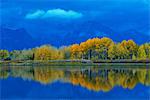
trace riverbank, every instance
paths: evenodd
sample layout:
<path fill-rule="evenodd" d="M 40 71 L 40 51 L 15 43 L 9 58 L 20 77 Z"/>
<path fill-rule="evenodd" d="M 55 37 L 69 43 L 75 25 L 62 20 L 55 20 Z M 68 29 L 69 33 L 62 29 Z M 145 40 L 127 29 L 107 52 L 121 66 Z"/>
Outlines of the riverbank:
<path fill-rule="evenodd" d="M 140 65 L 138 66 L 143 65 L 150 66 L 150 60 L 99 60 L 95 61 L 87 60 L 51 60 L 47 61 L 37 60 L 26 60 L 22 61 L 20 60 L 16 60 L 14 61 L 0 61 L 0 66 L 80 66 L 78 65 L 83 66 L 96 66 L 107 65 L 105 66 L 110 65 L 128 65 L 132 66 L 132 65 L 136 66 L 134 65 Z"/>

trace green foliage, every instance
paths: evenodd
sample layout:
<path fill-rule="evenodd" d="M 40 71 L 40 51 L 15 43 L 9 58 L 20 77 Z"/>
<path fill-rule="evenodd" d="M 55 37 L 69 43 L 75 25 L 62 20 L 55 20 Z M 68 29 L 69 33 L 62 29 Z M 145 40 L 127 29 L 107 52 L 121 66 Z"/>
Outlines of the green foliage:
<path fill-rule="evenodd" d="M 21 53 L 21 51 L 17 50 L 13 50 L 15 51 L 10 52 L 10 56 L 11 60 L 19 60 L 19 57 Z"/>
<path fill-rule="evenodd" d="M 133 53 L 132 58 L 134 60 L 136 60 L 137 59 L 135 55 Z"/>
<path fill-rule="evenodd" d="M 148 44 L 149 43 L 145 43 L 144 46 L 145 52 L 148 59 L 150 59 L 150 43 Z"/>
<path fill-rule="evenodd" d="M 70 47 L 62 46 L 64 47 L 59 48 L 60 54 L 62 54 L 62 58 L 65 59 L 70 59 L 71 56 Z"/>
<path fill-rule="evenodd" d="M 19 50 L 15 50 L 11 52 L 10 51 L 10 56 L 11 60 L 33 60 L 34 54 L 33 50 L 29 49 L 30 50 L 21 50 L 23 51 Z"/>
<path fill-rule="evenodd" d="M 116 59 L 118 54 L 117 55 L 118 51 L 117 53 L 118 50 L 117 45 L 114 44 L 110 46 L 108 50 L 108 56 L 112 61 L 112 59 Z"/>
<path fill-rule="evenodd" d="M 0 60 L 3 60 L 8 58 L 9 56 L 9 52 L 6 50 L 0 50 Z"/>
<path fill-rule="evenodd" d="M 144 45 L 141 45 L 138 50 L 138 59 L 146 59 L 146 55 L 147 57 Z"/>
<path fill-rule="evenodd" d="M 21 51 L 20 58 L 20 59 L 25 60 L 33 60 L 34 52 L 33 51 L 29 49 L 30 50 L 25 50 Z"/>

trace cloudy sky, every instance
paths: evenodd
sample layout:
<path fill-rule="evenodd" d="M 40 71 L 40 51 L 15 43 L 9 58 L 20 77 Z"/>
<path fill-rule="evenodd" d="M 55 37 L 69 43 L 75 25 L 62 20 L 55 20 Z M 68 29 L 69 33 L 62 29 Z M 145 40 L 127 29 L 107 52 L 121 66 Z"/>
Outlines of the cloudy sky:
<path fill-rule="evenodd" d="M 150 7 L 149 4 L 149 0 L 1 0 L 1 7 L 0 11 L 1 21 L 1 26 L 14 29 L 20 28 L 24 28 L 34 37 L 47 36 L 50 34 L 63 34 L 67 33 L 68 29 L 67 27 L 71 28 L 70 25 L 87 22 L 87 21 L 91 21 L 94 23 L 99 23 L 110 28 L 116 32 L 121 34 L 121 32 L 129 30 L 133 30 L 137 29 L 144 34 L 149 34 L 149 11 Z"/>

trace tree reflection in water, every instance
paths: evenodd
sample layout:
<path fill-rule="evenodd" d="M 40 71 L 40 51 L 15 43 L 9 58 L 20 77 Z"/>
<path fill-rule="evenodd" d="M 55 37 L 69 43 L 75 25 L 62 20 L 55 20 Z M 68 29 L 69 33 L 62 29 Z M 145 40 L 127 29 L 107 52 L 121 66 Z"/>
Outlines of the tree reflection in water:
<path fill-rule="evenodd" d="M 137 85 L 135 84 L 141 83 L 141 84 L 149 86 L 150 84 L 150 69 L 142 68 L 118 68 L 100 68 L 98 67 L 76 68 L 48 67 L 43 67 L 45 66 L 39 67 L 20 66 L 16 67 L 0 67 L 0 78 L 2 79 L 6 79 L 9 77 L 19 77 L 25 80 L 30 80 L 39 82 L 42 84 L 49 84 L 56 81 L 67 82 L 71 83 L 74 85 L 79 85 L 86 88 L 90 90 L 99 91 L 109 91 L 115 86 L 120 86 L 124 88 L 134 89 L 133 88 Z"/>

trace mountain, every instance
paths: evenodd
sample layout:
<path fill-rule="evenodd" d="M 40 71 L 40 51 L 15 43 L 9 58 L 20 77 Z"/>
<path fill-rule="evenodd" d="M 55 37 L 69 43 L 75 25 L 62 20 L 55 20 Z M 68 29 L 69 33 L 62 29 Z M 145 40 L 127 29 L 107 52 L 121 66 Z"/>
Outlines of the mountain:
<path fill-rule="evenodd" d="M 131 39 L 135 41 L 136 43 L 141 44 L 148 42 L 150 42 L 150 36 L 145 34 L 143 34 L 140 32 L 136 30 L 130 29 L 132 30 L 128 30 L 122 33 L 124 34 L 121 34 L 119 40 L 120 38 L 120 41 L 124 39 L 124 40 L 128 40 Z"/>
<path fill-rule="evenodd" d="M 127 40 L 131 39 L 135 41 L 137 44 L 141 44 L 150 41 L 150 39 L 148 35 L 144 34 L 140 31 L 135 29 L 128 30 L 120 32 L 121 31 L 115 31 L 111 28 L 105 25 L 101 24 L 101 22 L 88 21 L 82 22 L 75 22 L 67 24 L 61 24 L 55 27 L 57 28 L 52 30 L 56 30 L 54 31 L 48 30 L 51 31 L 49 34 L 46 34 L 40 37 L 38 40 L 41 40 L 41 44 L 49 43 L 58 47 L 62 45 L 69 45 L 75 43 L 79 43 L 86 40 L 90 38 L 99 37 L 99 38 L 104 37 L 108 37 L 115 41 L 116 42 L 121 42 L 123 40 Z"/>
<path fill-rule="evenodd" d="M 49 43 L 58 47 L 64 45 L 69 45 L 75 43 L 79 43 L 85 41 L 90 38 L 99 37 L 109 37 L 110 34 L 114 34 L 112 35 L 115 36 L 117 35 L 112 33 L 117 33 L 115 32 L 110 28 L 104 25 L 102 25 L 97 22 L 88 21 L 84 21 L 82 22 L 76 22 L 60 24 L 57 27 L 56 25 L 54 30 L 54 27 L 51 32 L 51 28 L 48 29 L 49 33 L 45 34 L 44 35 L 39 37 L 38 39 L 42 44 Z"/>
<path fill-rule="evenodd" d="M 22 28 L 20 29 L 15 29 L 15 30 L 2 27 L 1 28 L 0 34 L 1 36 L 1 40 L 0 38 L 1 42 L 0 49 L 6 49 L 10 50 L 19 49 L 31 48 L 36 45 L 36 41 L 28 34 L 26 30 Z"/>
<path fill-rule="evenodd" d="M 15 30 L 2 27 L 1 28 L 0 35 L 1 33 L 1 42 L 0 49 L 6 49 L 11 50 L 18 49 L 31 48 L 44 44 L 50 44 L 54 46 L 59 47 L 65 45 L 70 45 L 75 43 L 79 43 L 85 41 L 90 38 L 99 37 L 99 38 L 104 37 L 108 37 L 112 39 L 113 41 L 117 42 L 121 42 L 122 40 L 126 40 L 130 39 L 134 40 L 137 44 L 142 44 L 146 42 L 150 42 L 150 40 L 149 35 L 144 34 L 134 29 L 129 30 L 119 33 L 121 32 L 117 32 L 112 29 L 111 28 L 101 24 L 100 22 L 87 21 L 85 22 L 78 23 L 62 24 L 57 26 L 56 29 L 52 29 L 56 31 L 47 30 L 51 32 L 51 33 L 46 34 L 42 35 L 39 37 L 32 37 L 31 33 L 29 33 L 23 28 L 19 29 L 15 29 Z"/>

